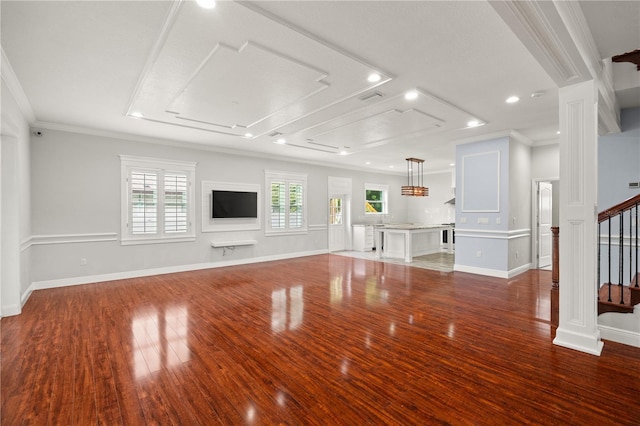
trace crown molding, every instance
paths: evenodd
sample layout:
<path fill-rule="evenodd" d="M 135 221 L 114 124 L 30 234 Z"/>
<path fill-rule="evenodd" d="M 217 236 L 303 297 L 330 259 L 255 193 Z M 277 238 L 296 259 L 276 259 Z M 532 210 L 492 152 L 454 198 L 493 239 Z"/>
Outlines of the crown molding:
<path fill-rule="evenodd" d="M 611 65 L 611 59 L 602 60 L 594 39 L 581 8 L 578 2 L 555 1 L 555 5 L 584 62 L 588 68 L 591 76 L 597 83 L 598 95 L 598 130 L 600 135 L 621 132 L 620 121 L 620 109 L 615 95 Z"/>
<path fill-rule="evenodd" d="M 491 1 L 491 5 L 552 79 L 561 87 L 592 79 L 591 74 L 557 7 L 557 2 L 553 1 L 536 2 L 532 1 Z"/>
<path fill-rule="evenodd" d="M 620 132 L 619 117 L 619 108 L 614 91 L 611 71 L 602 60 L 583 12 L 578 2 L 553 0 L 549 1 L 490 1 L 491 5 L 549 75 L 560 88 L 589 80 L 596 81 L 599 94 L 598 111 L 598 128 L 600 134 Z"/>
<path fill-rule="evenodd" d="M 0 72 L 2 80 L 4 81 L 26 120 L 30 123 L 36 122 L 36 116 L 26 95 L 3 49 L 0 46 L 1 54 L 1 63 Z"/>
<path fill-rule="evenodd" d="M 398 172 L 382 170 L 374 170 L 366 167 L 347 165 L 338 165 L 329 161 L 308 160 L 285 156 L 254 152 L 249 154 L 247 151 L 229 149 L 193 142 L 171 140 L 106 130 L 51 122 L 35 121 L 31 127 L 40 130 L 51 130 L 109 138 L 165 146 L 176 147 L 184 149 L 190 149 L 198 151 L 212 152 L 251 158 L 256 158 L 300 164 L 306 164 L 340 170 L 348 170 L 374 174 L 398 176 L 403 175 Z"/>
<path fill-rule="evenodd" d="M 490 140 L 507 137 L 515 140 L 527 146 L 531 146 L 536 145 L 534 141 L 515 130 L 503 130 L 505 131 L 492 132 L 494 133 L 483 134 L 467 138 L 462 139 L 458 139 L 452 142 L 455 146 L 459 145 Z"/>

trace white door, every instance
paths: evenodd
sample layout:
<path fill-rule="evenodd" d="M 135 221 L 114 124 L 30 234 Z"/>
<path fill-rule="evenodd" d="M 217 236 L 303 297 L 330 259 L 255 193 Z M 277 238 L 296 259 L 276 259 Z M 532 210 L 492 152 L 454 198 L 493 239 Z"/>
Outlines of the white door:
<path fill-rule="evenodd" d="M 538 193 L 538 268 L 543 268 L 551 265 L 552 251 L 552 236 L 551 232 L 552 218 L 552 184 L 548 182 L 539 182 Z"/>
<path fill-rule="evenodd" d="M 345 236 L 346 232 L 345 207 L 345 195 L 334 195 L 329 198 L 329 210 L 328 237 L 329 235 L 328 247 L 330 252 L 338 251 L 346 249 L 346 240 Z"/>

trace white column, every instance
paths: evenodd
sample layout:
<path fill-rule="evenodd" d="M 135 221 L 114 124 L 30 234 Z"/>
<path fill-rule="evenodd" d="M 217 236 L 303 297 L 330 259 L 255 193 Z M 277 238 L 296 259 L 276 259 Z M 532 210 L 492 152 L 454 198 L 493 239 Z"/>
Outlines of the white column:
<path fill-rule="evenodd" d="M 560 139 L 560 256 L 559 322 L 554 344 L 574 349 L 596 355 L 600 355 L 603 345 L 597 325 L 597 266 L 597 153 L 598 123 L 597 86 L 594 80 L 569 86 L 559 89 Z"/>
<path fill-rule="evenodd" d="M 0 176 L 0 193 L 2 197 L 0 219 L 0 232 L 1 236 L 0 245 L 1 265 L 0 288 L 2 304 L 0 308 L 2 316 L 18 315 L 21 311 L 20 273 L 19 204 L 18 140 L 12 136 L 0 135 Z"/>

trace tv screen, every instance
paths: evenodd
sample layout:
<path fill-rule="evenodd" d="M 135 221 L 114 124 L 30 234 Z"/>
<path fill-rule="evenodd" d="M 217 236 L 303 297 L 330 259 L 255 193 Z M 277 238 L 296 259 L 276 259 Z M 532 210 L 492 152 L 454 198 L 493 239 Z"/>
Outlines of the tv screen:
<path fill-rule="evenodd" d="M 212 218 L 257 218 L 257 192 L 230 191 L 222 190 L 212 190 Z"/>

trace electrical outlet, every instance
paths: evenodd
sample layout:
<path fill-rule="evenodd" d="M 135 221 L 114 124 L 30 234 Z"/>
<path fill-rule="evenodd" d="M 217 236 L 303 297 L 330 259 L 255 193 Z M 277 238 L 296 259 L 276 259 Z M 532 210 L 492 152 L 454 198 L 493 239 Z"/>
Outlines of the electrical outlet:
<path fill-rule="evenodd" d="M 476 254 L 477 257 L 482 257 L 482 251 L 477 251 Z"/>
<path fill-rule="evenodd" d="M 87 259 L 85 258 L 80 258 L 80 264 L 81 266 L 85 266 L 87 263 Z"/>
<path fill-rule="evenodd" d="M 501 225 L 501 219 L 502 218 L 498 217 L 495 219 L 495 223 L 499 225 L 500 223 Z"/>
<path fill-rule="evenodd" d="M 517 251 L 515 251 L 515 258 L 518 259 L 519 257 L 519 252 Z"/>

